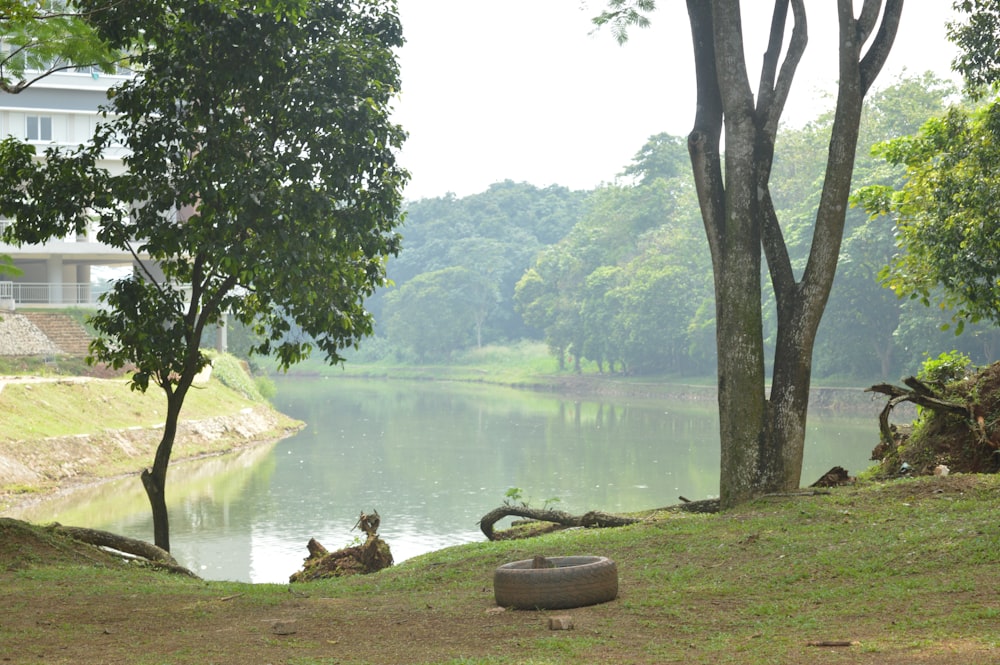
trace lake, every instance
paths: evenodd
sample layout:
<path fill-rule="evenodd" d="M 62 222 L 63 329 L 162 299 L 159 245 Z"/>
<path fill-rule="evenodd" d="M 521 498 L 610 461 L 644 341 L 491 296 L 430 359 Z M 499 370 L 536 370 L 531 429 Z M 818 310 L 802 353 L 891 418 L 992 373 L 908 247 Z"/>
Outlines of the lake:
<path fill-rule="evenodd" d="M 502 504 L 509 488 L 517 488 L 532 507 L 550 506 L 576 514 L 594 510 L 613 512 L 649 509 L 718 495 L 719 431 L 714 403 L 630 398 L 579 398 L 475 384 L 327 378 L 280 377 L 275 405 L 280 411 L 306 422 L 308 427 L 293 437 L 233 454 L 172 465 L 167 486 L 173 555 L 204 578 L 281 583 L 300 567 L 312 536 L 330 550 L 349 545 L 364 534 L 352 529 L 361 511 L 381 514 L 381 533 L 397 561 L 455 544 L 486 540 L 477 528 L 480 517 Z M 153 540 L 148 502 L 137 477 L 100 484 L 9 515 L 24 519 L 103 529 L 146 540 Z M 836 464 L 855 474 L 865 468 L 878 437 L 876 417 L 810 416 L 802 480 L 806 486 Z"/>

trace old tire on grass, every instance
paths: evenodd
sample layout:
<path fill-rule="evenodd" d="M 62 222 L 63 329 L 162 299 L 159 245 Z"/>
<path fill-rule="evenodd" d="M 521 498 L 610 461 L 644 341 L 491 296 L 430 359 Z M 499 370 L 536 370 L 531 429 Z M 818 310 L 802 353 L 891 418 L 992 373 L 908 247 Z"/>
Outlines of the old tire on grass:
<path fill-rule="evenodd" d="M 616 563 L 606 557 L 594 556 L 568 556 L 564 557 L 550 557 L 545 560 L 554 567 L 536 568 L 534 560 L 523 560 L 505 564 L 497 568 L 494 575 L 494 589 L 496 602 L 499 606 L 520 609 L 564 609 L 596 604 L 616 599 L 618 591 L 618 577 Z"/>

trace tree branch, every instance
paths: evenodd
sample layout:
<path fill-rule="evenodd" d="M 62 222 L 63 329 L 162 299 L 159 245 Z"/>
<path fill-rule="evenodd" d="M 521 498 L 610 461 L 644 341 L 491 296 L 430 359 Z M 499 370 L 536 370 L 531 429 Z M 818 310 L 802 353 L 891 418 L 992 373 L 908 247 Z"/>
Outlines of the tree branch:
<path fill-rule="evenodd" d="M 876 38 L 860 63 L 861 81 L 862 94 L 866 93 L 883 67 L 892 47 L 897 33 L 904 0 L 887 0 L 882 20 Z M 880 4 L 876 1 L 871 4 Z"/>
<path fill-rule="evenodd" d="M 694 127 L 688 138 L 688 147 L 697 192 L 711 254 L 717 259 L 721 257 L 722 239 L 725 232 L 725 192 L 723 182 L 720 151 L 720 140 L 723 122 L 722 102 L 718 81 L 712 19 L 711 3 L 695 0 L 687 0 L 695 61 L 697 93 L 696 111 Z"/>
<path fill-rule="evenodd" d="M 639 522 L 638 519 L 607 514 L 602 512 L 592 511 L 580 516 L 574 516 L 562 511 L 537 509 L 523 506 L 504 505 L 487 513 L 480 521 L 480 529 L 490 541 L 497 539 L 493 528 L 495 523 L 504 517 L 515 516 L 541 521 L 553 522 L 568 527 L 597 527 L 601 528 L 623 526 Z"/>
<path fill-rule="evenodd" d="M 775 137 L 777 133 L 778 124 L 788 97 L 797 67 L 805 51 L 808 41 L 808 33 L 806 15 L 803 0 L 792 0 L 794 20 L 793 30 L 786 57 L 782 63 L 774 93 L 774 99 L 767 117 L 765 128 L 770 136 Z"/>
<path fill-rule="evenodd" d="M 193 572 L 179 565 L 170 553 L 150 543 L 105 531 L 87 528 L 66 526 L 56 524 L 51 528 L 55 532 L 97 547 L 107 548 L 142 558 L 156 565 L 178 573 L 197 578 Z"/>

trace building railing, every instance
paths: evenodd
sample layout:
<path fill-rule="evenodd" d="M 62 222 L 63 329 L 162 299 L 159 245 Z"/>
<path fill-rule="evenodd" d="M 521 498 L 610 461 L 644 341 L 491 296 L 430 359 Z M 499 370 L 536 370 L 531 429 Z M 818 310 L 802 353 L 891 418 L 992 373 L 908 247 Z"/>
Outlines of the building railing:
<path fill-rule="evenodd" d="M 31 306 L 52 306 L 57 307 L 74 306 L 99 307 L 99 297 L 112 289 L 112 283 L 35 283 L 0 281 L 0 307 L 9 309 L 18 305 Z M 190 287 L 184 286 L 186 300 L 190 297 Z"/>
<path fill-rule="evenodd" d="M 0 301 L 22 305 L 57 305 L 61 306 L 72 305 L 83 305 L 97 307 L 99 296 L 110 289 L 110 284 L 103 285 L 91 283 L 38 283 L 10 282 L 0 282 Z"/>

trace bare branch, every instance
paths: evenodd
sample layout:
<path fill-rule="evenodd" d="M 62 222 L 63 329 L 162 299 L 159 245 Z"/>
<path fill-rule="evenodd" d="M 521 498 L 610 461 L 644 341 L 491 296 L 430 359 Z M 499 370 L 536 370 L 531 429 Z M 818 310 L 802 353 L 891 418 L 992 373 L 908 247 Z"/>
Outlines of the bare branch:
<path fill-rule="evenodd" d="M 866 93 L 883 67 L 890 52 L 897 33 L 904 0 L 887 0 L 881 24 L 874 41 L 861 61 L 861 84 L 862 94 Z"/>
<path fill-rule="evenodd" d="M 778 124 L 790 91 L 795 72 L 807 46 L 808 40 L 808 31 L 805 6 L 803 0 L 792 0 L 794 23 L 792 34 L 787 53 L 781 67 L 777 82 L 772 108 L 766 120 L 766 129 L 772 137 L 776 136 Z"/>
<path fill-rule="evenodd" d="M 776 0 L 775 3 L 771 22 L 768 46 L 764 56 L 758 91 L 758 103 L 757 110 L 759 115 L 766 116 L 773 100 L 774 87 L 777 70 L 784 39 L 784 29 L 787 18 L 789 0 Z"/>
<path fill-rule="evenodd" d="M 860 43 L 865 43 L 873 32 L 882 6 L 882 0 L 865 0 L 861 13 L 857 20 Z"/>

